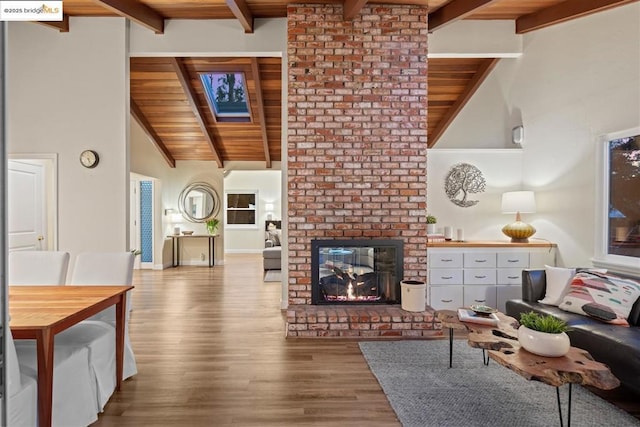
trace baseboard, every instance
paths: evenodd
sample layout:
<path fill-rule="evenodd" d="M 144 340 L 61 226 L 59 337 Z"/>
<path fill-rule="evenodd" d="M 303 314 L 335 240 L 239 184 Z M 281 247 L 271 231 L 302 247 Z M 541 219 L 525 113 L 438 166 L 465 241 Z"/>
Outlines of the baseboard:
<path fill-rule="evenodd" d="M 262 249 L 225 249 L 225 253 L 236 254 L 260 254 L 262 253 Z"/>
<path fill-rule="evenodd" d="M 199 260 L 181 260 L 180 263 L 181 266 L 209 266 L 209 264 L 208 260 L 203 261 Z"/>

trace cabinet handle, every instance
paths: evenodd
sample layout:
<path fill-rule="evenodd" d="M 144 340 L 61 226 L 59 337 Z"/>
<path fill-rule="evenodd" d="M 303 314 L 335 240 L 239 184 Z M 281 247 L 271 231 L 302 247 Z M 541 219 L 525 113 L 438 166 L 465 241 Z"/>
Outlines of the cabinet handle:
<path fill-rule="evenodd" d="M 453 301 L 454 300 L 443 300 L 445 299 L 441 300 L 441 302 L 445 303 L 449 303 Z"/>
<path fill-rule="evenodd" d="M 509 279 L 517 279 L 520 277 L 518 276 L 508 276 Z"/>
<path fill-rule="evenodd" d="M 474 277 L 478 279 L 483 279 L 487 277 L 486 275 L 475 275 Z"/>
<path fill-rule="evenodd" d="M 448 279 L 452 279 L 454 277 L 452 276 L 442 276 L 441 279 L 448 280 Z"/>
<path fill-rule="evenodd" d="M 475 262 L 478 263 L 483 263 L 488 261 L 485 259 L 476 259 Z"/>
<path fill-rule="evenodd" d="M 519 261 L 517 259 L 511 260 L 513 259 L 508 259 L 509 264 L 510 263 L 515 263 Z"/>
<path fill-rule="evenodd" d="M 474 299 L 475 302 L 482 303 L 486 302 L 486 298 L 485 300 L 480 300 Z"/>
<path fill-rule="evenodd" d="M 451 262 L 454 260 L 452 259 L 442 259 L 439 261 L 444 262 Z"/>

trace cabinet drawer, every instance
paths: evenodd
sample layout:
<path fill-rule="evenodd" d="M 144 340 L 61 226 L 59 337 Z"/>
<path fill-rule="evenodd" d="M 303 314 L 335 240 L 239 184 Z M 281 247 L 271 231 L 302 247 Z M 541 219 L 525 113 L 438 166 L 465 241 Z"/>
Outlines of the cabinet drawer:
<path fill-rule="evenodd" d="M 483 268 L 496 267 L 496 252 L 468 252 L 464 254 L 464 267 L 475 268 Z"/>
<path fill-rule="evenodd" d="M 497 284 L 510 285 L 521 285 L 522 269 L 520 268 L 506 268 L 502 269 L 497 269 Z"/>
<path fill-rule="evenodd" d="M 513 299 L 522 299 L 522 291 L 521 286 L 511 285 L 513 286 L 497 286 L 496 289 L 497 299 L 497 303 L 496 308 L 505 314 L 506 311 L 506 301 Z"/>
<path fill-rule="evenodd" d="M 458 269 L 431 269 L 429 272 L 429 285 L 443 285 L 452 284 L 459 285 L 463 283 L 463 277 L 462 270 Z"/>
<path fill-rule="evenodd" d="M 496 307 L 496 286 L 464 286 L 463 298 L 464 306 L 468 307 L 468 306 L 476 304 L 480 304 L 487 305 L 491 307 Z"/>
<path fill-rule="evenodd" d="M 463 265 L 463 258 L 462 253 L 436 253 L 438 252 L 429 254 L 429 267 L 434 268 L 461 268 Z"/>
<path fill-rule="evenodd" d="M 529 253 L 525 252 L 515 252 L 511 253 L 497 253 L 497 266 L 500 268 L 511 268 L 515 267 L 524 268 L 529 268 Z"/>
<path fill-rule="evenodd" d="M 447 309 L 455 310 L 463 306 L 463 287 L 459 284 L 454 286 L 439 286 L 429 287 L 429 305 L 436 310 Z"/>
<path fill-rule="evenodd" d="M 489 284 L 496 285 L 496 269 L 472 269 L 464 270 L 464 285 L 482 285 L 484 284 L 489 285 Z"/>

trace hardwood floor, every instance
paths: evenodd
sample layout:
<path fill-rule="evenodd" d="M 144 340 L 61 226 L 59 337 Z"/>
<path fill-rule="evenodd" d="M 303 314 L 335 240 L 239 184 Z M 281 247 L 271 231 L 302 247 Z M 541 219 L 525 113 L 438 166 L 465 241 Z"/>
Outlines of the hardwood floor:
<path fill-rule="evenodd" d="M 285 340 L 284 335 L 284 314 L 280 309 L 280 282 L 263 282 L 262 255 L 231 254 L 225 256 L 225 265 L 213 267 L 182 267 L 160 271 L 135 271 L 130 335 L 137 360 L 138 374 L 123 383 L 122 390 L 114 394 L 94 426 L 186 426 L 190 427 L 205 426 L 401 426 L 361 354 L 356 341 L 334 340 Z M 621 390 L 604 397 L 640 418 L 638 397 Z"/>
<path fill-rule="evenodd" d="M 225 256 L 225 265 L 213 267 L 182 267 L 160 271 L 135 271 L 133 309 L 130 325 L 130 334 L 137 361 L 138 374 L 123 383 L 122 390 L 114 395 L 94 426 L 280 426 L 284 425 L 301 426 L 400 426 L 399 422 L 363 358 L 355 341 L 284 340 L 284 316 L 280 309 L 280 282 L 262 282 L 262 255 L 234 255 Z"/>

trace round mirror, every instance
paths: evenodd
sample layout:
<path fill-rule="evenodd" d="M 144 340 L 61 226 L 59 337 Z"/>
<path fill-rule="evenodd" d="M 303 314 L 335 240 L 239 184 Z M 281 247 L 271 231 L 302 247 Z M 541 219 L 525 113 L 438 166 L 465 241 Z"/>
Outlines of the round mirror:
<path fill-rule="evenodd" d="M 201 182 L 197 182 L 189 185 L 180 193 L 178 206 L 183 217 L 189 221 L 198 223 L 205 222 L 210 218 L 214 217 L 220 212 L 220 200 L 218 195 L 214 188 L 207 183 Z"/>

